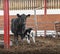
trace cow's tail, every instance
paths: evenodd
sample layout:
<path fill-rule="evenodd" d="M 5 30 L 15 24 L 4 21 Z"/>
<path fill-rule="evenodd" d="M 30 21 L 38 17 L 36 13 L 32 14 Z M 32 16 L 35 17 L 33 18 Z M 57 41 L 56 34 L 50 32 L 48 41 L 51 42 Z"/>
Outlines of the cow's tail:
<path fill-rule="evenodd" d="M 11 30 L 13 34 L 14 32 L 14 19 L 12 19 L 11 22 Z"/>

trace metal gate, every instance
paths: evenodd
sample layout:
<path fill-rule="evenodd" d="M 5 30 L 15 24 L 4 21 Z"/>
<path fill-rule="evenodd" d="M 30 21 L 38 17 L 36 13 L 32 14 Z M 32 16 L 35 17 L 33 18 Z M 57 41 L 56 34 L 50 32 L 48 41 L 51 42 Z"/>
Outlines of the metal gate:
<path fill-rule="evenodd" d="M 12 12 L 14 12 L 14 13 L 11 13 L 11 16 L 13 14 L 14 15 L 14 13 L 18 13 L 20 11 L 21 13 L 27 10 L 29 11 L 29 10 L 33 10 L 37 8 L 40 10 L 44 9 L 44 6 L 45 6 L 44 2 L 45 0 L 9 0 L 9 8 L 10 10 L 9 11 L 11 11 L 12 10 Z M 60 9 L 60 0 L 46 0 L 46 9 Z M 0 0 L 0 15 L 1 17 L 0 17 L 0 30 L 3 30 L 4 27 L 4 23 L 3 22 L 5 21 L 3 20 L 3 14 L 2 13 L 3 13 L 3 0 Z M 29 22 L 29 24 L 27 23 L 27 27 L 33 27 L 34 28 L 35 26 L 31 26 L 34 25 L 34 22 L 36 23 L 37 21 L 34 21 L 34 18 L 37 18 L 37 16 L 34 16 L 34 14 L 33 14 L 33 17 L 32 17 L 26 21 L 31 20 L 33 21 L 33 23 L 32 22 L 31 23 Z M 38 30 L 40 26 L 38 25 Z M 24 10 L 21 12 L 21 10 Z M 16 10 L 19 10 L 19 11 Z M 11 17 L 10 20 L 11 20 Z M 3 32 L 2 33 L 3 34 Z M 16 12 L 15 12 L 16 11 Z M 31 11 L 30 11 L 31 12 Z M 28 14 L 28 13 L 27 13 Z M 35 15 L 36 15 L 36 14 Z M 2 15 L 2 16 L 1 16 Z M 15 16 L 16 17 L 16 16 Z M 13 17 L 12 17 L 13 18 Z M 36 19 L 35 19 L 36 20 Z M 39 23 L 38 23 L 39 24 Z"/>
<path fill-rule="evenodd" d="M 9 0 L 9 11 L 13 10 L 14 13 L 12 13 L 14 16 L 15 10 L 17 14 L 19 12 L 17 10 L 21 11 L 22 10 L 24 11 L 29 10 L 27 11 L 32 10 L 36 10 L 34 9 L 39 8 L 39 10 L 41 10 L 45 8 L 48 9 L 60 9 L 60 0 L 13 0 Z M 35 21 L 34 20 L 34 14 L 33 17 L 31 15 L 32 18 L 28 19 L 33 21 L 31 23 L 29 22 L 31 24 L 27 24 L 27 27 L 32 27 L 33 28 L 36 26 L 34 25 L 38 23 L 36 23 L 38 21 Z M 0 24 L 1 25 L 0 28 L 2 30 L 4 29 L 1 27 L 4 27 L 4 23 L 2 22 L 4 22 L 3 18 L 3 14 L 1 12 L 0 14 L 1 18 L 0 16 L 1 19 L 0 20 L 1 23 Z M 3 0 L 0 0 L 0 12 L 3 10 Z M 39 26 L 37 25 L 36 27 L 39 27 L 40 26 L 40 22 L 39 24 L 38 22 Z M 35 15 L 35 20 L 37 19 L 36 14 Z M 46 6 L 45 7 L 44 1 L 46 2 Z M 10 16 L 10 21 L 12 19 Z M 15 15 L 14 17 L 16 17 Z M 2 14 L 2 17 L 1 15 Z M 28 23 L 28 20 L 27 21 Z M 46 24 L 46 23 L 45 22 L 45 24 Z M 35 26 L 32 26 L 33 25 Z M 35 22 L 35 23 L 34 23 L 34 22 Z"/>

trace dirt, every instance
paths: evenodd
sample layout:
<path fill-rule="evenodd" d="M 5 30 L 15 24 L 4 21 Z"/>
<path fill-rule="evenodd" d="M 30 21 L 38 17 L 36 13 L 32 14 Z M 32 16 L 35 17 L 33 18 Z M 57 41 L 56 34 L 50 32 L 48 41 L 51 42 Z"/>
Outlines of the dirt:
<path fill-rule="evenodd" d="M 60 38 L 46 38 L 40 37 L 36 37 L 36 43 L 33 43 L 32 40 L 30 44 L 29 44 L 25 41 L 22 43 L 19 39 L 19 45 L 18 46 L 14 45 L 11 47 L 9 48 L 11 49 L 0 48 L 0 54 L 60 54 Z"/>

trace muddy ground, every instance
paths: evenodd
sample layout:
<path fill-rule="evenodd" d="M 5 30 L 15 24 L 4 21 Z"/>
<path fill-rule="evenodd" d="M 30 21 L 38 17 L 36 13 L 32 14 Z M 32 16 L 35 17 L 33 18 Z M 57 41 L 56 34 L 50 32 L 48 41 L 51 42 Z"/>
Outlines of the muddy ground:
<path fill-rule="evenodd" d="M 33 43 L 32 40 L 30 44 L 26 44 L 28 43 L 25 41 L 22 43 L 19 39 L 19 45 L 18 46 L 12 45 L 14 46 L 10 47 L 9 51 L 8 49 L 1 48 L 0 46 L 0 54 L 60 54 L 60 38 L 46 38 L 40 37 L 36 37 L 36 43 Z M 0 36 L 0 38 L 1 38 L 1 37 Z"/>

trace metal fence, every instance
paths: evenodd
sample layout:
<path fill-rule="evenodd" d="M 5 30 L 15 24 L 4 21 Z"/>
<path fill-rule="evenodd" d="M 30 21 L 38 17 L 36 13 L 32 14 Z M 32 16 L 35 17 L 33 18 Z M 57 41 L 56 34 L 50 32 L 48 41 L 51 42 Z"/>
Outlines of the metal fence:
<path fill-rule="evenodd" d="M 32 9 L 39 7 L 42 7 L 44 3 L 43 4 L 43 0 L 9 0 L 10 8 L 10 10 L 14 10 L 12 9 L 18 10 L 16 9 L 20 10 L 24 10 L 27 9 L 25 10 L 29 9 L 27 10 Z M 41 4 L 40 5 L 40 3 L 41 3 Z"/>
<path fill-rule="evenodd" d="M 42 7 L 44 4 L 44 0 L 9 0 L 9 6 L 10 10 L 24 10 L 27 9 L 25 10 L 33 9 L 38 7 Z M 3 0 L 0 0 L 0 9 L 3 9 Z"/>
<path fill-rule="evenodd" d="M 47 0 L 47 5 L 48 9 L 60 9 L 60 0 Z"/>
<path fill-rule="evenodd" d="M 39 7 L 43 8 L 44 6 L 44 0 L 9 0 L 9 6 L 10 10 L 29 10 Z M 46 0 L 47 8 L 50 9 L 59 9 L 60 7 L 60 0 Z M 0 0 L 0 10 L 4 9 L 3 8 L 3 0 Z"/>

